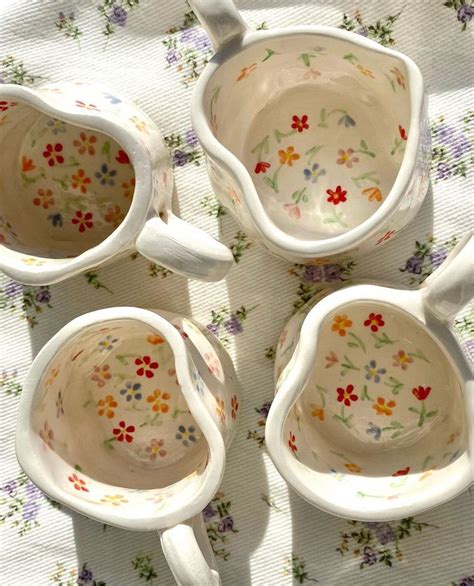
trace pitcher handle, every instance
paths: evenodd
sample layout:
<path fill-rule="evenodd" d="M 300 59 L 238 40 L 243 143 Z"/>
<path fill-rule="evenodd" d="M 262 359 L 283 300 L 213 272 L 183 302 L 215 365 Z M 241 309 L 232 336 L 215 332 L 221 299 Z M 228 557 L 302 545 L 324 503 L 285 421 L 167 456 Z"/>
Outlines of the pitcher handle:
<path fill-rule="evenodd" d="M 211 40 L 214 50 L 217 51 L 224 45 L 233 39 L 239 37 L 243 37 L 249 29 L 241 17 L 233 1 L 234 0 L 189 0 L 189 3 Z"/>
<path fill-rule="evenodd" d="M 201 513 L 188 521 L 160 531 L 161 543 L 164 555 L 178 586 L 220 586 L 221 582 L 218 572 L 213 551 L 208 538 L 205 525 Z"/>
<path fill-rule="evenodd" d="M 153 217 L 146 222 L 135 243 L 138 251 L 148 259 L 173 271 L 189 278 L 205 281 L 218 281 L 225 277 L 233 263 L 233 256 L 230 250 L 205 232 L 185 222 L 173 214 L 169 214 L 166 222 L 159 217 Z"/>
<path fill-rule="evenodd" d="M 425 306 L 438 318 L 444 321 L 451 321 L 455 316 L 474 296 L 474 239 L 470 231 L 455 247 L 439 269 L 424 281 L 422 288 L 422 293 Z"/>

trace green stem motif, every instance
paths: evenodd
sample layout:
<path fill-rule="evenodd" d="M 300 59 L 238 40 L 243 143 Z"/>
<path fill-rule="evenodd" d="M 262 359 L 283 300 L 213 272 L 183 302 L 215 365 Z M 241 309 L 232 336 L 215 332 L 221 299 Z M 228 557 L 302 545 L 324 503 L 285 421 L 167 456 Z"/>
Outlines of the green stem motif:
<path fill-rule="evenodd" d="M 101 150 L 101 154 L 103 154 L 107 159 L 107 161 L 110 165 L 111 160 L 110 149 L 110 143 L 109 141 L 105 141 L 103 146 Z"/>
<path fill-rule="evenodd" d="M 400 422 L 396 421 L 392 421 L 390 425 L 382 428 L 381 431 L 384 432 L 393 431 L 395 432 L 391 435 L 391 439 L 394 439 L 400 435 L 402 429 L 403 431 L 404 427 Z"/>
<path fill-rule="evenodd" d="M 328 216 L 325 217 L 323 221 L 324 224 L 337 224 L 341 226 L 342 227 L 348 227 L 344 220 L 344 217 L 342 213 L 339 214 L 334 206 L 333 205 L 332 211 L 332 215 Z"/>
<path fill-rule="evenodd" d="M 257 154 L 258 159 L 259 163 L 262 159 L 262 155 L 263 153 L 267 154 L 269 151 L 269 135 L 266 135 L 251 151 L 252 154 Z"/>
<path fill-rule="evenodd" d="M 350 370 L 360 371 L 360 368 L 356 367 L 353 363 L 348 357 L 347 355 L 344 355 L 345 362 L 342 362 L 341 365 L 343 368 L 343 370 L 341 370 L 341 376 L 344 376 Z"/>
<path fill-rule="evenodd" d="M 117 354 L 113 357 L 117 360 L 123 365 L 128 365 L 129 363 L 127 360 L 127 358 L 131 358 L 135 359 L 136 357 L 136 355 L 132 354 Z"/>
<path fill-rule="evenodd" d="M 319 394 L 321 402 L 321 407 L 324 408 L 325 408 L 326 404 L 325 394 L 329 393 L 328 392 L 327 389 L 324 388 L 318 385 L 315 386 L 317 387 L 315 387 Z"/>
<path fill-rule="evenodd" d="M 428 463 L 434 458 L 430 455 L 428 455 L 423 462 L 421 467 L 424 472 L 427 468 L 428 466 Z"/>
<path fill-rule="evenodd" d="M 397 137 L 394 141 L 394 145 L 392 149 L 390 155 L 394 155 L 398 152 L 404 152 L 405 148 L 405 143 L 402 139 Z"/>
<path fill-rule="evenodd" d="M 43 128 L 34 136 L 32 141 L 31 143 L 31 147 L 34 147 L 39 139 L 43 136 L 48 132 L 48 128 Z"/>
<path fill-rule="evenodd" d="M 27 184 L 31 184 L 35 183 L 39 180 L 45 178 L 45 173 L 43 168 L 39 168 L 40 173 L 38 175 L 34 176 L 30 176 L 26 175 L 23 171 L 21 174 L 21 177 L 24 183 Z"/>
<path fill-rule="evenodd" d="M 386 345 L 393 345 L 398 340 L 392 340 L 388 337 L 386 333 L 383 333 L 383 334 L 379 336 L 374 333 L 371 333 L 372 337 L 376 340 L 375 348 L 379 349 Z"/>
<path fill-rule="evenodd" d="M 215 113 L 214 112 L 214 108 L 217 102 L 218 97 L 222 86 L 218 86 L 213 90 L 212 95 L 210 101 L 210 111 L 211 121 L 214 121 L 214 117 Z"/>
<path fill-rule="evenodd" d="M 412 353 L 408 353 L 408 356 L 422 360 L 425 362 L 430 363 L 430 361 L 419 348 L 417 351 Z"/>
<path fill-rule="evenodd" d="M 353 64 L 356 62 L 360 61 L 359 60 L 353 53 L 345 54 L 343 58 Z"/>
<path fill-rule="evenodd" d="M 151 418 L 148 414 L 142 424 L 140 424 L 140 428 L 147 426 L 153 426 L 157 427 L 162 425 L 163 423 L 164 422 L 160 421 L 160 417 L 161 413 L 157 411 Z"/>
<path fill-rule="evenodd" d="M 358 497 L 363 498 L 367 497 L 372 498 L 385 499 L 386 497 L 386 495 L 378 495 L 366 493 L 359 491 L 356 493 Z"/>
<path fill-rule="evenodd" d="M 396 93 L 396 85 L 392 78 L 386 73 L 384 73 L 385 78 L 387 79 L 391 86 L 394 93 Z"/>
<path fill-rule="evenodd" d="M 103 445 L 108 449 L 114 449 L 113 442 L 117 441 L 116 440 L 116 438 L 114 437 L 106 440 L 104 440 Z"/>
<path fill-rule="evenodd" d="M 309 68 L 311 65 L 311 59 L 317 58 L 320 55 L 326 55 L 323 52 L 324 49 L 321 47 L 316 47 L 309 53 L 303 53 L 299 55 L 299 59 L 301 59 L 305 66 Z"/>
<path fill-rule="evenodd" d="M 368 393 L 367 385 L 364 385 L 363 388 L 361 395 L 361 400 L 368 400 L 373 402 L 373 400 Z"/>
<path fill-rule="evenodd" d="M 176 419 L 180 414 L 190 414 L 190 411 L 188 410 L 181 410 L 177 408 L 176 408 L 171 415 L 171 416 L 172 419 Z"/>
<path fill-rule="evenodd" d="M 366 348 L 364 343 L 357 335 L 352 332 L 348 332 L 348 338 L 352 339 L 348 341 L 348 346 L 351 347 L 361 348 L 364 352 L 366 352 Z"/>
<path fill-rule="evenodd" d="M 276 170 L 271 177 L 265 176 L 263 180 L 271 189 L 277 193 L 279 192 L 278 183 L 278 176 L 283 166 L 284 165 L 280 165 Z"/>
<path fill-rule="evenodd" d="M 280 144 L 282 140 L 283 139 L 293 135 L 296 134 L 297 130 L 295 129 L 292 130 L 286 133 L 284 133 L 277 129 L 274 129 L 274 136 L 278 144 Z"/>
<path fill-rule="evenodd" d="M 422 405 L 420 410 L 419 410 L 414 407 L 409 407 L 409 409 L 408 410 L 419 415 L 418 426 L 418 427 L 422 427 L 425 422 L 426 419 L 429 418 L 434 417 L 438 412 L 438 410 L 431 411 L 427 412 L 426 410 L 425 401 L 421 401 Z"/>
<path fill-rule="evenodd" d="M 362 188 L 364 182 L 371 183 L 378 185 L 380 184 L 380 180 L 377 177 L 377 173 L 374 169 L 374 171 L 369 171 L 357 177 L 350 177 L 354 183 L 358 188 Z"/>
<path fill-rule="evenodd" d="M 316 154 L 326 145 L 315 145 L 315 146 L 309 149 L 305 152 L 305 156 L 308 156 L 307 163 L 309 167 L 312 163 Z"/>
<path fill-rule="evenodd" d="M 348 114 L 347 110 L 341 109 L 334 109 L 327 112 L 326 108 L 322 108 L 319 114 L 319 118 L 318 127 L 324 128 L 328 128 L 327 120 L 334 114 L 337 113 L 344 115 L 342 116 L 347 116 Z"/>
<path fill-rule="evenodd" d="M 394 395 L 398 395 L 401 390 L 404 386 L 404 383 L 401 382 L 395 378 L 391 376 L 390 376 L 388 380 L 388 382 L 384 380 L 384 385 L 389 387 Z"/>
<path fill-rule="evenodd" d="M 376 156 L 374 152 L 369 150 L 367 144 L 364 140 L 360 141 L 359 149 L 353 151 L 356 153 L 363 154 L 373 158 L 377 157 Z"/>
<path fill-rule="evenodd" d="M 274 54 L 275 55 L 281 54 L 271 49 L 266 48 L 265 50 L 267 54 L 266 55 L 261 61 L 262 62 L 264 62 L 271 58 Z"/>
<path fill-rule="evenodd" d="M 291 197 L 297 204 L 301 202 L 307 203 L 308 201 L 308 197 L 306 193 L 306 187 L 303 188 L 294 192 Z"/>
<path fill-rule="evenodd" d="M 339 414 L 335 414 L 334 413 L 333 418 L 339 421 L 345 425 L 349 430 L 352 426 L 350 422 L 353 417 L 353 414 L 346 416 L 345 413 L 344 404 L 341 408 L 340 416 Z"/>

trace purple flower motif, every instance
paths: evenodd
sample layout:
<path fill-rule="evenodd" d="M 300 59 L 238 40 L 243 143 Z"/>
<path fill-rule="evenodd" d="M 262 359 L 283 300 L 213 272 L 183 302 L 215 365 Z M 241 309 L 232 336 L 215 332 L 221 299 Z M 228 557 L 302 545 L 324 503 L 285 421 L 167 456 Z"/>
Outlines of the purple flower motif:
<path fill-rule="evenodd" d="M 271 401 L 267 401 L 269 402 L 266 402 L 258 409 L 255 410 L 266 420 L 271 406 Z"/>
<path fill-rule="evenodd" d="M 36 518 L 39 510 L 42 504 L 36 500 L 31 500 L 26 502 L 23 508 L 23 512 L 22 514 L 23 520 L 28 521 L 34 521 Z"/>
<path fill-rule="evenodd" d="M 180 38 L 180 42 L 184 43 L 188 43 L 192 42 L 195 38 L 197 34 L 197 28 L 193 27 L 192 28 L 188 28 L 182 31 L 181 37 Z"/>
<path fill-rule="evenodd" d="M 35 299 L 38 303 L 45 304 L 49 303 L 51 296 L 50 292 L 47 288 L 43 287 L 36 292 Z"/>
<path fill-rule="evenodd" d="M 17 485 L 16 480 L 12 480 L 8 482 L 2 487 L 3 492 L 4 490 L 10 498 L 14 497 L 16 493 Z"/>
<path fill-rule="evenodd" d="M 211 48 L 211 44 L 209 38 L 204 32 L 200 32 L 200 33 L 195 39 L 195 46 L 196 50 L 201 51 L 205 51 Z"/>
<path fill-rule="evenodd" d="M 126 25 L 127 17 L 127 12 L 122 6 L 114 5 L 110 14 L 109 15 L 109 19 L 112 23 L 122 27 Z"/>
<path fill-rule="evenodd" d="M 237 317 L 235 316 L 231 316 L 229 320 L 227 320 L 224 324 L 224 326 L 227 332 L 232 335 L 235 335 L 242 332 L 243 331 L 243 327 L 241 323 Z"/>
<path fill-rule="evenodd" d="M 469 340 L 464 343 L 464 347 L 469 356 L 474 359 L 474 339 L 470 340 Z"/>
<path fill-rule="evenodd" d="M 23 290 L 23 286 L 15 281 L 11 281 L 11 282 L 7 284 L 4 291 L 5 291 L 5 295 L 10 298 L 12 298 L 16 297 L 20 294 L 21 294 Z"/>
<path fill-rule="evenodd" d="M 406 261 L 405 271 L 406 271 L 413 274 L 421 274 L 422 270 L 423 260 L 423 258 L 415 255 L 411 257 Z"/>
<path fill-rule="evenodd" d="M 53 227 L 62 227 L 63 225 L 63 219 L 61 214 L 60 213 L 57 213 L 53 214 L 47 216 L 48 220 L 52 222 Z"/>
<path fill-rule="evenodd" d="M 452 153 L 454 158 L 461 158 L 464 154 L 469 152 L 471 148 L 470 144 L 466 138 L 462 135 L 458 135 L 458 136 L 452 147 Z"/>
<path fill-rule="evenodd" d="M 208 331 L 214 335 L 217 335 L 219 330 L 219 326 L 215 324 L 207 324 L 206 328 L 207 326 Z"/>
<path fill-rule="evenodd" d="M 465 24 L 469 23 L 472 19 L 474 15 L 474 6 L 463 3 L 458 9 L 457 13 L 457 17 L 458 21 L 464 24 Z"/>
<path fill-rule="evenodd" d="M 172 161 L 173 159 L 173 165 L 176 166 L 180 167 L 185 165 L 188 161 L 188 154 L 185 152 L 181 150 L 178 149 L 174 151 Z"/>
<path fill-rule="evenodd" d="M 26 495 L 32 500 L 36 500 L 42 496 L 42 492 L 41 491 L 37 486 L 30 482 L 26 485 L 25 491 Z"/>
<path fill-rule="evenodd" d="M 322 268 L 319 266 L 306 266 L 303 275 L 303 279 L 307 282 L 312 283 L 321 282 L 323 277 L 322 272 Z"/>
<path fill-rule="evenodd" d="M 219 524 L 217 528 L 218 532 L 222 533 L 227 531 L 231 531 L 232 530 L 234 526 L 234 522 L 232 518 L 233 517 L 228 516 L 224 518 L 223 518 Z"/>
<path fill-rule="evenodd" d="M 81 571 L 78 576 L 76 584 L 81 585 L 86 585 L 92 583 L 93 579 L 93 574 L 91 570 L 87 568 L 87 564 L 84 564 Z"/>
<path fill-rule="evenodd" d="M 391 526 L 387 523 L 377 523 L 374 531 L 376 536 L 378 540 L 381 545 L 385 545 L 390 542 L 395 541 L 395 535 L 393 530 Z"/>
<path fill-rule="evenodd" d="M 166 60 L 168 63 L 170 65 L 177 62 L 178 60 L 178 55 L 175 50 L 169 50 L 166 56 Z"/>
<path fill-rule="evenodd" d="M 439 162 L 437 166 L 437 173 L 436 178 L 441 180 L 448 179 L 451 175 L 452 174 L 450 166 L 445 162 Z"/>
<path fill-rule="evenodd" d="M 353 31 L 360 35 L 364 37 L 368 37 L 368 32 L 366 28 L 364 27 L 362 27 L 355 31 Z"/>
<path fill-rule="evenodd" d="M 456 130 L 452 127 L 445 124 L 441 124 L 436 130 L 436 136 L 439 140 L 441 142 L 445 144 L 451 144 L 455 136 Z"/>
<path fill-rule="evenodd" d="M 459 581 L 459 586 L 474 586 L 474 575 L 472 576 L 467 576 L 463 578 Z"/>
<path fill-rule="evenodd" d="M 202 512 L 203 517 L 205 522 L 208 521 L 214 517 L 216 513 L 215 509 L 212 507 L 212 503 L 209 503 Z"/>
<path fill-rule="evenodd" d="M 362 551 L 362 555 L 363 563 L 366 565 L 374 565 L 377 561 L 377 556 L 375 551 L 369 546 L 365 546 Z"/>
<path fill-rule="evenodd" d="M 379 440 L 381 436 L 381 428 L 371 422 L 369 422 L 368 427 L 366 431 L 366 433 L 373 436 L 375 440 Z"/>
<path fill-rule="evenodd" d="M 341 275 L 342 273 L 341 268 L 339 265 L 335 264 L 329 264 L 324 266 L 324 273 L 326 281 L 331 282 L 336 281 L 341 279 Z"/>
<path fill-rule="evenodd" d="M 448 252 L 446 250 L 442 249 L 438 249 L 438 250 L 433 251 L 430 257 L 431 264 L 433 268 L 438 268 L 444 261 L 447 257 L 448 256 Z"/>
<path fill-rule="evenodd" d="M 197 146 L 198 146 L 198 140 L 196 135 L 193 129 L 189 129 L 189 130 L 185 132 L 185 139 L 188 145 L 193 148 Z"/>
<path fill-rule="evenodd" d="M 347 114 L 341 117 L 338 122 L 338 126 L 344 124 L 345 127 L 354 127 L 356 124 L 355 120 L 350 116 Z"/>

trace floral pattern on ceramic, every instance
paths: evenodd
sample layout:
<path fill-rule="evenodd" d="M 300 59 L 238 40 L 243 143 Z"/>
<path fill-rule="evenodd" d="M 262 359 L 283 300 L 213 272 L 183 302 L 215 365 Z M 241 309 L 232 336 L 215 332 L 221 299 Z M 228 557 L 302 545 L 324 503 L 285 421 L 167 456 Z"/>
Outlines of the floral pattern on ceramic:
<path fill-rule="evenodd" d="M 394 234 L 414 216 L 426 194 L 429 165 L 429 132 L 425 132 L 427 117 L 421 78 L 414 64 L 404 58 L 345 32 L 322 36 L 315 30 L 312 34 L 249 32 L 236 14 L 232 14 L 234 34 L 244 38 L 225 59 L 212 61 L 198 82 L 193 113 L 197 134 L 208 157 L 211 183 L 218 197 L 228 206 L 249 233 L 263 239 L 272 252 L 294 262 L 307 263 L 314 259 L 358 251 L 362 245 L 370 249 L 389 238 L 382 238 L 389 230 Z M 351 232 L 372 218 L 379 208 L 388 209 L 397 197 L 396 213 L 391 215 L 391 225 L 377 224 L 383 232 L 355 238 Z M 218 49 L 220 37 L 205 3 L 196 0 L 193 4 Z M 319 253 L 320 244 L 343 234 L 347 235 L 345 246 L 335 240 L 333 252 Z M 420 164 L 406 158 L 405 152 L 412 130 Z M 396 179 L 411 167 L 403 193 L 398 190 Z M 409 128 L 414 109 L 419 113 L 417 128 Z M 238 172 L 229 172 L 232 165 Z M 391 204 L 383 205 L 389 197 Z"/>

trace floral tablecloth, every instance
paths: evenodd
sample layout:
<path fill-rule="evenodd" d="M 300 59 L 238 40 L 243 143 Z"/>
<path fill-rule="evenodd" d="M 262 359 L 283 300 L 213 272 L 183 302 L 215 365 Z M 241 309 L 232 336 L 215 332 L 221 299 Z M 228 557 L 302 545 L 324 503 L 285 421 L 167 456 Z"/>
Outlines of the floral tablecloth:
<path fill-rule="evenodd" d="M 389 523 L 360 523 L 336 518 L 314 509 L 289 490 L 272 465 L 265 448 L 264 427 L 273 391 L 272 366 L 275 342 L 287 317 L 325 283 L 351 279 L 378 279 L 415 287 L 442 263 L 451 248 L 472 223 L 473 201 L 472 20 L 474 8 L 463 0 L 365 0 L 237 0 L 245 20 L 255 29 L 301 24 L 325 24 L 352 30 L 407 53 L 419 64 L 428 86 L 433 140 L 432 185 L 418 217 L 400 236 L 366 258 L 320 268 L 293 266 L 275 258 L 250 240 L 213 196 L 206 174 L 203 154 L 189 122 L 189 103 L 195 81 L 212 53 L 208 39 L 184 0 L 3 0 L 0 5 L 0 82 L 32 85 L 45 80 L 95 80 L 136 101 L 162 128 L 174 163 L 179 195 L 176 205 L 183 217 L 217 236 L 232 249 L 236 264 L 226 280 L 217 284 L 191 283 L 136 255 L 50 287 L 23 287 L 0 275 L 0 396 L 1 406 L 0 451 L 1 585 L 35 586 L 50 584 L 130 585 L 174 583 L 154 533 L 131 533 L 96 523 L 51 502 L 21 473 L 14 454 L 15 420 L 24 377 L 34 356 L 48 339 L 69 320 L 89 310 L 116 305 L 157 307 L 192 316 L 208 326 L 225 344 L 234 358 L 243 389 L 240 425 L 229 454 L 227 470 L 220 492 L 203 512 L 224 585 L 317 583 L 330 585 L 373 584 L 474 585 L 474 493 L 466 492 L 447 505 L 415 517 Z M 455 327 L 467 353 L 474 353 L 474 314 L 471 306 L 456 318 Z"/>

